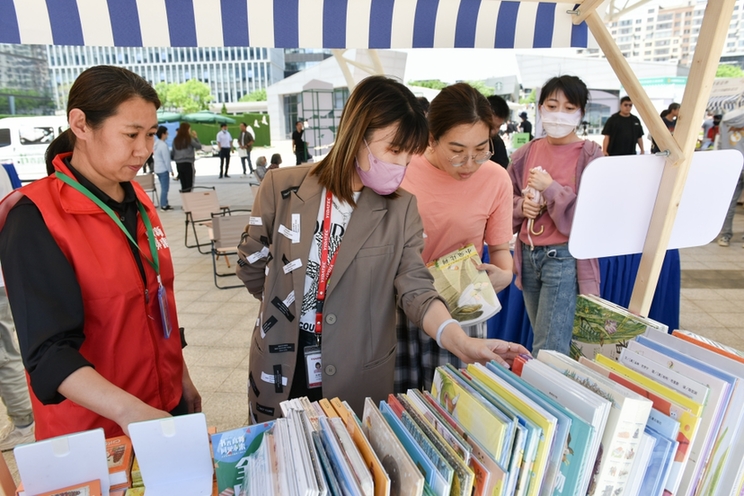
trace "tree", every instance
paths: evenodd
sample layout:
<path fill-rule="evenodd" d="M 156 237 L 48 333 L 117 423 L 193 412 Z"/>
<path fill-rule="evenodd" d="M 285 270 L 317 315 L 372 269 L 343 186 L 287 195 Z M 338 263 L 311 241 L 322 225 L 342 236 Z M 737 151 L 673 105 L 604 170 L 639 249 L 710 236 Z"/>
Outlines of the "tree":
<path fill-rule="evenodd" d="M 716 77 L 737 77 L 739 78 L 744 77 L 744 71 L 740 67 L 732 65 L 722 64 L 718 66 L 716 73 Z"/>
<path fill-rule="evenodd" d="M 254 91 L 243 96 L 239 99 L 239 102 L 264 101 L 268 100 L 267 99 L 267 95 L 266 90 L 267 89 L 264 88 Z"/>
<path fill-rule="evenodd" d="M 449 84 L 437 79 L 438 80 L 427 80 L 409 81 L 408 85 L 412 86 L 416 86 L 440 90 L 450 85 Z"/>
<path fill-rule="evenodd" d="M 468 84 L 474 88 L 486 97 L 494 95 L 495 89 L 487 86 L 481 81 L 467 81 L 467 85 Z"/>
<path fill-rule="evenodd" d="M 155 89 L 161 101 L 162 108 L 177 110 L 187 114 L 201 110 L 207 110 L 209 102 L 213 100 L 210 89 L 208 85 L 195 79 L 182 83 L 170 83 L 160 82 L 155 85 Z"/>
<path fill-rule="evenodd" d="M 536 93 L 535 91 L 532 91 L 525 96 L 526 97 L 520 98 L 520 99 L 519 103 L 524 104 L 528 104 L 532 103 L 533 104 L 535 103 Z"/>

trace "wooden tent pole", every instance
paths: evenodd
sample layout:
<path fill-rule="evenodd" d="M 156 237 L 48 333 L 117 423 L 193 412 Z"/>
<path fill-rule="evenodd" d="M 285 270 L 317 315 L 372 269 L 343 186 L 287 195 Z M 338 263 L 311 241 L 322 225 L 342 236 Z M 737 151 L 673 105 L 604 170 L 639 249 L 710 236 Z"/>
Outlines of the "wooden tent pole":
<path fill-rule="evenodd" d="M 727 33 L 734 6 L 736 0 L 716 0 L 707 4 L 688 78 L 675 128 L 674 140 L 682 150 L 682 159 L 677 162 L 667 159 L 644 247 L 642 256 L 629 307 L 630 311 L 646 316 L 650 308 L 682 195 L 687 178 L 700 126 Z"/>
<path fill-rule="evenodd" d="M 577 14 L 573 20 L 573 24 L 578 25 L 585 21 L 592 13 L 596 12 L 597 7 L 606 0 L 585 0 L 576 10 Z"/>

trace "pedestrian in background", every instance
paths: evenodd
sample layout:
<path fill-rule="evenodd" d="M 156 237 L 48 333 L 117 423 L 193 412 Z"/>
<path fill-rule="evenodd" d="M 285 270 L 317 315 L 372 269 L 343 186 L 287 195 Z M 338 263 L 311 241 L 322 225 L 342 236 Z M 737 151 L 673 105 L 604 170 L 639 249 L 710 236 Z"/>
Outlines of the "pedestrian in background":
<path fill-rule="evenodd" d="M 199 141 L 195 130 L 191 129 L 188 123 L 184 122 L 179 125 L 176 136 L 173 141 L 172 157 L 176 164 L 179 180 L 181 184 L 181 192 L 188 192 L 192 191 L 194 180 L 194 172 L 195 154 L 196 150 L 200 150 L 202 146 Z"/>
<path fill-rule="evenodd" d="M 499 164 L 504 168 L 508 167 L 509 159 L 504 142 L 499 133 L 501 127 L 509 118 L 510 112 L 507 101 L 497 95 L 492 95 L 487 98 L 493 112 L 493 120 L 491 130 L 491 143 L 490 147 L 492 153 L 491 160 Z"/>
<path fill-rule="evenodd" d="M 625 96 L 620 99 L 620 110 L 616 113 L 610 116 L 603 127 L 602 134 L 604 135 L 603 148 L 604 155 L 609 156 L 636 155 L 636 144 L 640 150 L 640 154 L 645 154 L 644 149 L 643 136 L 644 132 L 640 120 L 636 116 L 631 114 L 632 104 L 630 97 Z"/>
<path fill-rule="evenodd" d="M 241 160 L 243 175 L 246 176 L 246 162 L 251 173 L 254 173 L 250 155 L 254 141 L 253 135 L 247 130 L 247 126 L 245 122 L 240 122 L 240 130 L 241 130 L 238 141 L 239 148 L 238 149 L 238 154 Z"/>
<path fill-rule="evenodd" d="M 227 124 L 221 124 L 221 130 L 217 133 L 216 140 L 220 149 L 219 153 L 220 161 L 220 169 L 219 178 L 225 177 L 229 178 L 228 172 L 230 160 L 230 156 L 232 149 L 232 137 L 227 128 Z M 222 172 L 224 167 L 224 173 Z"/>
<path fill-rule="evenodd" d="M 292 134 L 293 152 L 296 157 L 296 166 L 308 161 L 306 145 L 304 138 L 304 126 L 303 121 L 299 120 L 295 124 L 295 129 Z"/>
<path fill-rule="evenodd" d="M 171 155 L 166 142 L 168 135 L 168 129 L 164 126 L 159 126 L 156 135 L 156 139 L 154 145 L 153 157 L 154 161 L 154 172 L 158 178 L 160 185 L 160 208 L 165 211 L 172 209 L 168 201 L 168 196 L 170 180 L 170 176 L 174 175 L 171 163 Z"/>

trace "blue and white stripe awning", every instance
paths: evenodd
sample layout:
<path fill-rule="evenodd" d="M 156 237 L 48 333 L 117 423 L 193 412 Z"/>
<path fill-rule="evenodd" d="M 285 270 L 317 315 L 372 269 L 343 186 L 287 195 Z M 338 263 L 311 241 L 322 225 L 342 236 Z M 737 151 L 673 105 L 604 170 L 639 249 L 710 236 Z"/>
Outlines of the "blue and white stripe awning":
<path fill-rule="evenodd" d="M 594 44 L 585 23 L 574 26 L 568 12 L 577 4 L 531 1 L 465 0 L 0 0 L 0 43 L 112 46 L 246 46 L 288 48 L 360 48 L 365 49 L 453 47 L 458 48 L 521 48 L 586 47 Z"/>

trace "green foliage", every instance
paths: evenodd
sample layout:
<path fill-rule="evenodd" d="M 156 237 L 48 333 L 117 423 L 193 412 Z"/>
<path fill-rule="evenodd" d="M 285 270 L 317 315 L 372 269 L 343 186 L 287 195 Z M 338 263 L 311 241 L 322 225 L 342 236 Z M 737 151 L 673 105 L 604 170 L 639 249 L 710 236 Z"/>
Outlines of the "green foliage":
<path fill-rule="evenodd" d="M 267 95 L 266 90 L 267 89 L 263 88 L 252 92 L 245 95 L 239 99 L 239 102 L 264 101 L 268 100 L 267 99 Z"/>
<path fill-rule="evenodd" d="M 164 109 L 173 109 L 185 113 L 189 113 L 196 112 L 200 110 L 207 110 L 209 102 L 213 100 L 210 89 L 208 85 L 195 79 L 192 79 L 183 83 L 168 83 L 160 82 L 155 85 L 155 89 L 158 94 Z"/>
<path fill-rule="evenodd" d="M 533 91 L 526 95 L 526 97 L 520 98 L 520 103 L 523 104 L 533 104 L 535 103 L 536 93 L 537 92 Z"/>
<path fill-rule="evenodd" d="M 739 78 L 744 77 L 744 70 L 743 70 L 737 66 L 725 64 L 722 64 L 718 66 L 716 73 L 716 77 L 737 77 Z"/>
<path fill-rule="evenodd" d="M 227 115 L 227 108 L 225 103 L 224 102 L 221 108 L 221 114 L 223 115 Z"/>
<path fill-rule="evenodd" d="M 409 81 L 408 85 L 412 86 L 416 86 L 440 90 L 448 86 L 449 84 L 437 79 L 438 80 L 425 80 Z"/>
<path fill-rule="evenodd" d="M 262 154 L 256 148 L 271 145 L 270 134 L 270 120 L 268 114 L 256 113 L 243 113 L 245 114 L 231 116 L 236 120 L 236 124 L 228 125 L 228 130 L 231 134 L 233 138 L 237 138 L 240 132 L 239 123 L 244 122 L 253 129 L 254 137 L 254 150 L 252 153 L 253 160 Z M 212 123 L 191 123 L 191 128 L 196 131 L 199 139 L 202 144 L 207 144 L 216 139 L 216 135 L 220 130 L 220 124 Z"/>
<path fill-rule="evenodd" d="M 486 97 L 494 95 L 494 88 L 487 86 L 481 81 L 468 81 L 466 82 Z"/>

